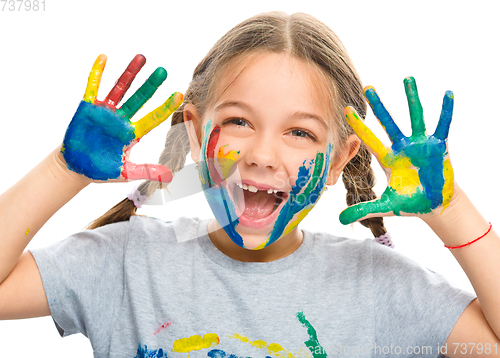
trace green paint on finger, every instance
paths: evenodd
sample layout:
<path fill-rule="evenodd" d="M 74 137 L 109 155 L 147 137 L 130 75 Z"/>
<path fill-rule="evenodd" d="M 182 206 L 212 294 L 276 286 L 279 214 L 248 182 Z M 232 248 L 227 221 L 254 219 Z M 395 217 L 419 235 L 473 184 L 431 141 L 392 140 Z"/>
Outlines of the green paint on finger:
<path fill-rule="evenodd" d="M 369 214 L 376 213 L 386 213 L 393 212 L 394 215 L 399 216 L 403 213 L 420 214 L 430 213 L 432 210 L 431 206 L 432 202 L 426 196 L 422 191 L 421 188 L 417 188 L 415 193 L 411 195 L 404 195 L 398 194 L 392 187 L 387 187 L 386 189 L 379 199 L 374 201 L 359 203 L 344 210 L 339 216 L 340 222 L 344 225 L 352 223 L 361 219 Z"/>

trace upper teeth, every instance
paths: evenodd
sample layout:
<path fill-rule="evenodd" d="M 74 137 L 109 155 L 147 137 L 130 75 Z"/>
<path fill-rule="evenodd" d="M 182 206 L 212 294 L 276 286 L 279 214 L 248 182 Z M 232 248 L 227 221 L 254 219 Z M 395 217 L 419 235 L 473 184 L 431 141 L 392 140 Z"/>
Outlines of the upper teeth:
<path fill-rule="evenodd" d="M 241 183 L 236 183 L 240 188 L 251 191 L 251 192 L 256 193 L 258 190 L 255 186 L 243 184 Z M 276 189 L 268 189 L 267 192 L 269 194 L 276 193 L 279 191 Z"/>

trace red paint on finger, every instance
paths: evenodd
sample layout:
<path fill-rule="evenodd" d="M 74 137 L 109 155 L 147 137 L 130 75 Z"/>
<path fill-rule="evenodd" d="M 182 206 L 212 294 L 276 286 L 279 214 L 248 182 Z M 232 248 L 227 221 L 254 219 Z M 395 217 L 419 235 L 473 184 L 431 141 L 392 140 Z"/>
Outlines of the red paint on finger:
<path fill-rule="evenodd" d="M 141 180 L 146 179 L 154 181 L 166 183 L 170 183 L 173 178 L 172 172 L 166 167 L 161 165 L 147 164 L 135 164 L 128 161 L 125 161 L 122 167 L 121 174 L 125 179 L 130 180 Z"/>
<path fill-rule="evenodd" d="M 124 72 L 120 77 L 106 98 L 103 102 L 104 105 L 113 108 L 117 107 L 116 106 L 121 100 L 130 86 L 137 74 L 144 65 L 147 59 L 142 55 L 138 54 L 134 58 L 130 63 Z"/>

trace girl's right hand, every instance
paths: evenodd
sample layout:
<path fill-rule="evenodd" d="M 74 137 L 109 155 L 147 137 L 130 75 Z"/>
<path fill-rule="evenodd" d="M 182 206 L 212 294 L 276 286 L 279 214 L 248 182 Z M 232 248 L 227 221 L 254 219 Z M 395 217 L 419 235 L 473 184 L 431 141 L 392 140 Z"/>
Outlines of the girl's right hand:
<path fill-rule="evenodd" d="M 121 181 L 145 179 L 167 183 L 172 180 L 172 173 L 166 166 L 150 164 L 143 165 L 135 164 L 128 160 L 130 150 L 144 135 L 168 118 L 180 105 L 183 100 L 183 94 L 176 92 L 163 104 L 136 122 L 130 120 L 134 115 L 150 98 L 167 77 L 166 70 L 159 66 L 148 79 L 120 108 L 116 107 L 122 98 L 137 74 L 147 60 L 141 55 L 136 55 L 103 102 L 96 99 L 101 78 L 107 59 L 106 55 L 100 55 L 96 60 L 92 68 L 83 100 L 80 104 L 66 132 L 61 152 L 68 168 L 72 171 L 85 176 L 93 181 Z"/>

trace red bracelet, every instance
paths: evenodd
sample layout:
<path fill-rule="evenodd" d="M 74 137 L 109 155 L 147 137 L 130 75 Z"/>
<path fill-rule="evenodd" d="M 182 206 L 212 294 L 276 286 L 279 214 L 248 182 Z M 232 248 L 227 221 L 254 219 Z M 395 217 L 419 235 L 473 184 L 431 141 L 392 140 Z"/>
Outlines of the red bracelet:
<path fill-rule="evenodd" d="M 477 241 L 485 236 L 490 232 L 492 228 L 492 224 L 490 222 L 489 224 L 489 228 L 487 232 L 481 236 L 476 239 L 469 242 L 465 244 L 458 246 L 452 247 L 444 245 L 446 247 L 444 248 L 453 249 L 457 249 L 462 248 L 471 244 Z"/>

